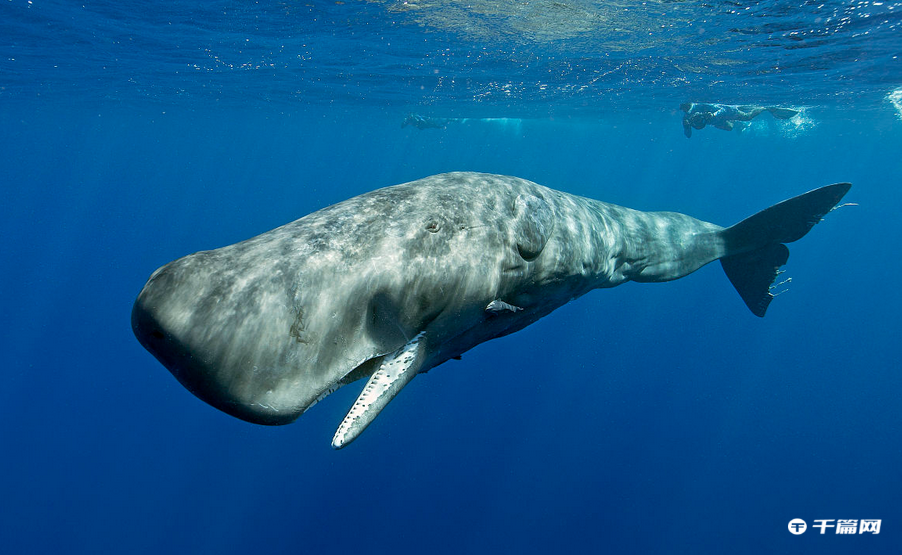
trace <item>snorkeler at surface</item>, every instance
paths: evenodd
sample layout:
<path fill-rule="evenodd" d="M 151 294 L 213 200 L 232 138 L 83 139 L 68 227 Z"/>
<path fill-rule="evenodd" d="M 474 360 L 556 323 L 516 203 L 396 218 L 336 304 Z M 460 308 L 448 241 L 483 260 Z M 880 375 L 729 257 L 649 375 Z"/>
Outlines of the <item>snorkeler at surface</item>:
<path fill-rule="evenodd" d="M 401 124 L 402 128 L 411 125 L 421 130 L 433 128 L 438 129 L 444 129 L 447 125 L 447 124 L 457 120 L 450 118 L 432 118 L 413 113 L 409 113 Z"/>
<path fill-rule="evenodd" d="M 744 122 L 750 121 L 765 111 L 770 112 L 776 119 L 787 120 L 798 114 L 799 110 L 788 108 L 775 107 L 741 106 L 707 103 L 687 103 L 680 104 L 680 109 L 685 112 L 682 122 L 685 136 L 690 139 L 693 128 L 699 130 L 709 125 L 727 131 L 732 130 L 738 125 L 745 126 Z"/>

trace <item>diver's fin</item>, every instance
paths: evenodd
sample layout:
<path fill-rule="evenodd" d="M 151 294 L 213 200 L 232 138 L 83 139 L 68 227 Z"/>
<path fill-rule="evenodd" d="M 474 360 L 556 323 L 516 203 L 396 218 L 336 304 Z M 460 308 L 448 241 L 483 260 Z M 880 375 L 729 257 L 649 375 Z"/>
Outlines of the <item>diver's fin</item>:
<path fill-rule="evenodd" d="M 379 368 L 372 375 L 338 428 L 332 440 L 332 448 L 341 449 L 356 439 L 403 387 L 410 382 L 422 366 L 425 358 L 423 350 L 425 331 L 421 333 L 392 354 L 385 356 Z"/>
<path fill-rule="evenodd" d="M 784 120 L 790 119 L 800 113 L 800 111 L 795 109 L 776 107 L 770 107 L 766 110 L 771 113 L 773 117 L 777 119 Z"/>
<path fill-rule="evenodd" d="M 721 263 L 729 279 L 752 312 L 759 317 L 763 317 L 773 297 L 770 290 L 780 267 L 788 261 L 789 249 L 783 244 L 796 241 L 802 237 L 829 212 L 836 206 L 851 187 L 851 183 L 838 183 L 816 189 L 776 204 L 724 230 L 723 235 L 727 255 L 721 258 Z"/>

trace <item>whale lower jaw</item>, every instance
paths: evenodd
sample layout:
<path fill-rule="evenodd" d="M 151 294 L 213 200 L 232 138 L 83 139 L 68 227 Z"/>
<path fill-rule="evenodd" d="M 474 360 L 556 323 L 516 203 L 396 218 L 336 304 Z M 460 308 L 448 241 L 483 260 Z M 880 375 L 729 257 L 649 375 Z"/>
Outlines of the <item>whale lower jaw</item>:
<path fill-rule="evenodd" d="M 413 379 L 423 366 L 426 357 L 424 345 L 425 332 L 420 332 L 417 336 L 396 351 L 384 357 L 379 367 L 372 375 L 334 434 L 331 447 L 339 450 L 349 444 L 365 430 L 392 399 Z"/>

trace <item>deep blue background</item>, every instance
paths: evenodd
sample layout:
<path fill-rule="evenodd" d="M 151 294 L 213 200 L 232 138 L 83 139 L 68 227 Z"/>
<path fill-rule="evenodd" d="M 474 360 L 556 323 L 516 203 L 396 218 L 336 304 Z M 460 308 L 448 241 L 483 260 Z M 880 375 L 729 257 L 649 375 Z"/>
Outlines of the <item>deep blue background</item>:
<path fill-rule="evenodd" d="M 0 182 L 4 183 L 0 223 L 0 349 L 5 380 L 0 390 L 0 542 L 5 553 L 899 553 L 902 517 L 901 376 L 898 368 L 900 193 L 902 123 L 890 108 L 862 116 L 814 112 L 818 126 L 792 138 L 768 119 L 746 135 L 706 129 L 685 140 L 676 113 L 636 113 L 608 120 L 552 119 L 458 124 L 441 131 L 400 128 L 403 113 L 372 108 L 283 111 L 100 106 L 63 109 L 36 101 L 0 110 Z M 475 170 L 518 175 L 554 188 L 643 209 L 672 209 L 726 225 L 766 206 L 816 186 L 847 179 L 855 184 L 847 200 L 861 205 L 839 209 L 790 250 L 790 291 L 776 299 L 764 320 L 750 315 L 716 264 L 669 284 L 633 284 L 589 294 L 518 334 L 485 344 L 415 380 L 352 446 L 337 453 L 328 448 L 332 433 L 358 392 L 359 384 L 337 392 L 288 427 L 247 425 L 191 397 L 133 338 L 129 324 L 130 306 L 151 271 L 176 257 L 242 240 L 342 199 L 379 187 L 449 170 Z M 880 535 L 789 535 L 786 523 L 793 519 L 883 519 Z"/>

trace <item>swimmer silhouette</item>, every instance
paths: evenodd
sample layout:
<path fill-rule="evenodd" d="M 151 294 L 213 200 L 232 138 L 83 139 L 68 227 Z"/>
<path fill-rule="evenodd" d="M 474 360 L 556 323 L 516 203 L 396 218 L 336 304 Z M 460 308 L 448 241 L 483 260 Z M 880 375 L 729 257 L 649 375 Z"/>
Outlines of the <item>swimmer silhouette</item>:
<path fill-rule="evenodd" d="M 738 106 L 722 104 L 704 103 L 691 103 L 687 102 L 680 105 L 680 109 L 685 112 L 682 121 L 685 136 L 690 139 L 693 128 L 699 130 L 709 125 L 727 131 L 733 130 L 737 124 L 744 126 L 744 122 L 750 121 L 765 111 L 769 112 L 777 119 L 785 120 L 797 115 L 800 111 L 790 108 L 749 106 Z"/>

